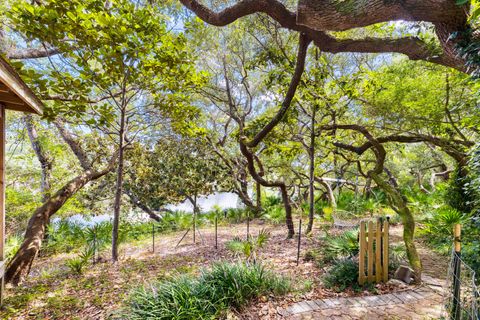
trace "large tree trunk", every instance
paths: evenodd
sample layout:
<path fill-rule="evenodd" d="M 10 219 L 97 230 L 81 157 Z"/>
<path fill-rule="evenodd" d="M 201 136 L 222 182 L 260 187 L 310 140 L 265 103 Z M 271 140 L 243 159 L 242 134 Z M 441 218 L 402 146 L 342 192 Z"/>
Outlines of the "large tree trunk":
<path fill-rule="evenodd" d="M 45 203 L 51 195 L 51 183 L 52 175 L 53 159 L 51 159 L 43 147 L 40 141 L 33 118 L 31 114 L 24 115 L 24 119 L 27 131 L 32 147 L 41 165 L 41 186 L 42 202 Z M 47 240 L 48 238 L 48 234 L 46 231 L 44 234 L 44 239 Z M 47 225 L 50 223 L 47 221 Z"/>
<path fill-rule="evenodd" d="M 6 282 L 11 282 L 16 285 L 28 274 L 30 267 L 39 251 L 42 243 L 49 220 L 64 204 L 68 200 L 90 181 L 97 179 L 106 174 L 110 170 L 104 170 L 99 172 L 88 170 L 71 180 L 60 189 L 46 201 L 43 205 L 36 209 L 33 215 L 29 220 L 23 243 L 11 261 L 9 262 L 5 276 Z"/>
<path fill-rule="evenodd" d="M 255 183 L 256 189 L 255 198 L 256 202 L 256 206 L 260 212 L 262 209 L 262 203 L 261 188 L 261 184 L 257 182 Z"/>
<path fill-rule="evenodd" d="M 387 195 L 392 207 L 401 217 L 404 230 L 403 231 L 403 238 L 406 248 L 407 255 L 410 265 L 414 271 L 414 279 L 417 283 L 421 282 L 422 268 L 421 261 L 414 242 L 415 223 L 413 215 L 407 206 L 407 202 L 398 189 L 389 183 L 378 174 L 370 173 L 371 177 L 377 184 Z"/>
<path fill-rule="evenodd" d="M 124 157 L 125 132 L 126 112 L 125 107 L 121 108 L 120 119 L 119 142 L 119 155 L 117 171 L 116 184 L 116 190 L 114 204 L 114 214 L 112 228 L 112 261 L 118 261 L 118 238 L 120 218 L 121 202 L 121 197 L 123 193 L 123 179 Z"/>
<path fill-rule="evenodd" d="M 282 200 L 284 204 L 286 220 L 286 224 L 288 232 L 287 234 L 287 238 L 289 239 L 293 238 L 293 237 L 295 233 L 293 222 L 292 213 L 292 209 L 291 205 L 286 186 L 282 184 L 279 188 L 281 192 L 282 198 Z"/>

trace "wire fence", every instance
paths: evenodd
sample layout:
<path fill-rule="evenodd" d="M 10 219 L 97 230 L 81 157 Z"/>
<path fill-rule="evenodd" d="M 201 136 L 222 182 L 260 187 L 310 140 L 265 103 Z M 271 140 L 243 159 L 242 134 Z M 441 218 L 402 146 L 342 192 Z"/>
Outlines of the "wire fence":
<path fill-rule="evenodd" d="M 453 249 L 452 250 L 451 258 L 448 270 L 444 300 L 444 319 L 461 320 L 480 320 L 480 292 L 478 284 L 479 284 L 476 272 L 467 264 L 462 260 L 460 252 Z"/>

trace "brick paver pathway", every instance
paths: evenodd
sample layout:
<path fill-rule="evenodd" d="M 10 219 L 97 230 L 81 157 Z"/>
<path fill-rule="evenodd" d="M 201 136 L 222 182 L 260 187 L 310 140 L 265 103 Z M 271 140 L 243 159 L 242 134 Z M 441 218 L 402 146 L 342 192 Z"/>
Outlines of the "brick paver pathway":
<path fill-rule="evenodd" d="M 282 319 L 295 320 L 320 319 L 357 319 L 374 320 L 378 319 L 407 320 L 441 319 L 442 313 L 444 280 L 439 279 L 444 273 L 443 268 L 439 265 L 438 261 L 429 261 L 426 256 L 426 251 L 422 248 L 422 255 L 425 259 L 425 274 L 422 276 L 423 282 L 422 286 L 397 292 L 374 296 L 357 297 L 303 301 L 294 304 L 285 309 L 279 310 L 278 312 Z"/>
<path fill-rule="evenodd" d="M 279 312 L 285 318 L 291 320 L 322 319 L 366 319 L 370 320 L 383 319 L 413 319 L 417 320 L 430 319 L 440 319 L 442 310 L 442 294 L 441 296 L 442 285 L 437 279 L 426 276 L 424 280 L 426 284 L 420 287 L 399 292 L 388 294 L 372 296 L 314 300 L 298 302 Z"/>

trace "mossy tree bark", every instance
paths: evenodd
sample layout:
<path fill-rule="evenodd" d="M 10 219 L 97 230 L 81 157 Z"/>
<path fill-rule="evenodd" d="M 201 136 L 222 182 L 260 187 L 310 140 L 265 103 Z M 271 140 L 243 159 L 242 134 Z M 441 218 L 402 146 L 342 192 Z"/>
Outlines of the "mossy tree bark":
<path fill-rule="evenodd" d="M 218 13 L 196 0 L 180 0 L 182 4 L 207 23 L 217 26 L 226 26 L 243 17 L 258 13 L 267 15 L 278 23 L 284 28 L 307 35 L 321 51 L 333 53 L 348 52 L 373 53 L 383 53 L 392 52 L 404 54 L 413 60 L 422 60 L 454 68 L 461 71 L 473 73 L 477 71 L 479 67 L 467 68 L 468 57 L 460 54 L 457 49 L 459 43 L 468 40 L 466 36 L 460 36 L 472 27 L 468 21 L 469 7 L 469 0 L 463 5 L 458 5 L 452 0 L 428 0 L 420 1 L 410 0 L 396 1 L 374 0 L 369 1 L 347 0 L 299 0 L 296 11 L 288 9 L 280 0 L 246 0 L 238 1 L 227 7 L 222 7 Z M 433 48 L 420 38 L 415 36 L 395 37 L 369 37 L 357 39 L 336 38 L 332 31 L 342 31 L 372 25 L 377 23 L 398 21 L 427 22 L 432 24 L 440 46 L 439 48 Z M 451 36 L 455 34 L 460 35 L 456 37 Z M 479 39 L 471 39 L 472 42 Z"/>
<path fill-rule="evenodd" d="M 422 269 L 422 263 L 414 242 L 415 222 L 413 215 L 408 207 L 406 200 L 398 189 L 390 184 L 379 174 L 371 173 L 372 178 L 382 190 L 386 193 L 391 206 L 401 218 L 403 226 L 403 238 L 406 249 L 407 257 L 410 265 L 414 271 L 414 279 L 417 283 L 421 281 Z"/>
<path fill-rule="evenodd" d="M 415 221 L 413 216 L 407 205 L 407 201 L 401 193 L 391 173 L 385 169 L 384 165 L 386 157 L 386 151 L 381 142 L 377 139 L 364 127 L 360 125 L 327 125 L 322 127 L 323 130 L 330 130 L 339 129 L 356 131 L 364 136 L 368 141 L 370 147 L 364 150 L 354 146 L 337 143 L 335 145 L 342 148 L 361 154 L 367 150 L 373 151 L 376 160 L 375 167 L 367 172 L 365 176 L 374 180 L 377 184 L 387 195 L 392 207 L 401 217 L 404 229 L 403 236 L 409 262 L 414 272 L 414 278 L 415 282 L 421 282 L 422 266 L 420 258 L 414 242 Z M 382 177 L 385 171 L 388 173 L 387 177 Z"/>

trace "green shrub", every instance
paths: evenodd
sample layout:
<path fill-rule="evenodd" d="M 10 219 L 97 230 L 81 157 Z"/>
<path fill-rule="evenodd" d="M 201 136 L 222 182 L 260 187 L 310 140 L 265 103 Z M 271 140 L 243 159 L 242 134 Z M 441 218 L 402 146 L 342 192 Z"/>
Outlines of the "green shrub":
<path fill-rule="evenodd" d="M 468 216 L 449 206 L 445 205 L 437 209 L 434 213 L 431 219 L 427 220 L 425 224 L 424 233 L 428 234 L 431 241 L 436 242 L 442 242 L 451 240 L 451 235 L 453 235 L 453 229 L 455 224 L 463 224 L 469 219 Z"/>
<path fill-rule="evenodd" d="M 358 283 L 358 263 L 350 259 L 342 259 L 340 260 L 336 260 L 323 278 L 323 283 L 326 288 L 333 289 L 338 292 L 343 291 L 347 288 L 350 287 L 357 289 L 359 288 Z"/>
<path fill-rule="evenodd" d="M 382 203 L 385 203 L 385 197 L 383 193 L 379 191 L 372 191 L 372 195 L 368 198 L 361 194 L 355 195 L 354 191 L 346 190 L 340 193 L 337 200 L 337 209 L 340 211 L 345 211 L 349 213 L 354 216 L 358 215 L 362 215 L 367 212 L 371 213 L 376 212 L 380 208 Z"/>
<path fill-rule="evenodd" d="M 304 255 L 304 260 L 307 261 L 311 261 L 315 262 L 319 260 L 321 258 L 321 254 L 319 250 L 317 249 L 310 249 L 306 251 Z"/>
<path fill-rule="evenodd" d="M 326 238 L 325 243 L 325 251 L 326 255 L 333 258 L 350 257 L 354 256 L 359 252 L 358 233 L 359 231 L 357 229 L 346 231 L 339 235 L 335 236 L 330 236 Z"/>
<path fill-rule="evenodd" d="M 480 143 L 477 143 L 475 147 L 473 147 L 470 153 L 470 159 L 468 164 L 469 172 L 469 177 L 470 183 L 466 187 L 466 191 L 468 195 L 470 200 L 472 201 L 471 206 L 474 208 L 476 216 L 480 216 Z"/>
<path fill-rule="evenodd" d="M 390 260 L 395 262 L 395 263 L 399 264 L 407 259 L 406 249 L 404 244 L 395 244 L 390 246 L 390 251 L 389 249 L 390 255 Z"/>
<path fill-rule="evenodd" d="M 188 229 L 192 223 L 192 214 L 181 211 L 175 211 L 171 212 L 164 213 L 161 223 L 159 225 L 162 231 L 172 231 Z"/>
<path fill-rule="evenodd" d="M 281 224 L 285 223 L 286 219 L 285 210 L 283 206 L 284 205 L 274 205 L 276 206 L 271 206 L 264 209 L 264 213 L 262 217 L 273 224 Z"/>
<path fill-rule="evenodd" d="M 330 255 L 326 254 L 325 255 L 325 250 L 316 248 L 317 249 L 311 249 L 306 251 L 304 256 L 304 260 L 307 261 L 311 261 L 315 263 L 318 268 L 323 268 L 331 263 L 335 258 Z"/>
<path fill-rule="evenodd" d="M 473 194 L 469 192 L 468 188 L 472 183 L 471 176 L 463 176 L 461 169 L 457 167 L 453 173 L 448 183 L 448 185 L 444 193 L 445 201 L 448 205 L 462 212 L 466 212 L 468 213 L 472 211 L 474 207 L 475 198 Z"/>
<path fill-rule="evenodd" d="M 270 207 L 277 206 L 282 204 L 282 201 L 280 197 L 272 195 L 268 195 L 268 196 L 262 198 L 262 206 L 264 209 L 268 209 Z"/>
<path fill-rule="evenodd" d="M 392 273 L 396 271 L 400 265 L 404 264 L 407 260 L 407 258 L 406 249 L 404 244 L 394 244 L 389 247 L 389 260 L 388 269 L 390 273 Z"/>
<path fill-rule="evenodd" d="M 247 216 L 247 209 L 235 208 L 228 208 L 225 213 L 226 219 L 232 223 L 239 223 L 245 220 Z"/>
<path fill-rule="evenodd" d="M 190 276 L 179 276 L 169 280 L 160 282 L 151 286 L 139 288 L 131 294 L 128 307 L 126 311 L 126 318 L 134 320 L 147 319 L 214 319 L 221 318 L 228 308 L 239 308 L 253 298 L 268 294 L 282 294 L 290 290 L 289 282 L 267 270 L 262 265 L 241 263 L 236 264 L 224 263 L 218 263 L 208 270 L 204 270 L 197 279 Z"/>
<path fill-rule="evenodd" d="M 237 254 L 242 253 L 247 261 L 251 261 L 255 262 L 259 250 L 265 246 L 268 241 L 270 237 L 270 233 L 264 229 L 262 229 L 257 236 L 253 237 L 252 236 L 245 240 L 240 239 L 242 238 L 236 237 L 226 243 L 227 249 Z"/>
<path fill-rule="evenodd" d="M 6 260 L 10 260 L 16 253 L 22 244 L 23 238 L 21 235 L 17 234 L 12 236 L 11 236 L 6 239 L 5 248 L 5 256 Z"/>
<path fill-rule="evenodd" d="M 197 281 L 187 276 L 182 276 L 169 281 L 163 281 L 151 287 L 142 287 L 134 291 L 131 295 L 129 310 L 127 318 L 132 320 L 149 319 L 214 319 L 216 314 L 220 312 L 213 303 L 204 298 L 206 295 L 205 288 L 200 287 Z"/>
<path fill-rule="evenodd" d="M 202 273 L 199 282 L 204 286 L 210 289 L 208 300 L 220 302 L 227 307 L 239 308 L 251 299 L 268 293 L 283 294 L 289 290 L 289 284 L 284 278 L 280 278 L 268 271 L 260 264 L 248 264 L 244 263 L 236 264 L 219 263 L 214 265 L 211 270 Z"/>
<path fill-rule="evenodd" d="M 93 246 L 88 246 L 84 248 L 84 249 L 78 256 L 67 260 L 66 262 L 66 266 L 70 269 L 71 272 L 78 274 L 82 274 L 83 272 L 84 267 L 87 266 L 94 253 L 94 249 Z"/>
<path fill-rule="evenodd" d="M 89 262 L 84 260 L 79 257 L 73 257 L 75 258 L 68 259 L 65 263 L 66 265 L 72 273 L 78 274 L 82 274 L 84 268 L 88 263 Z"/>

